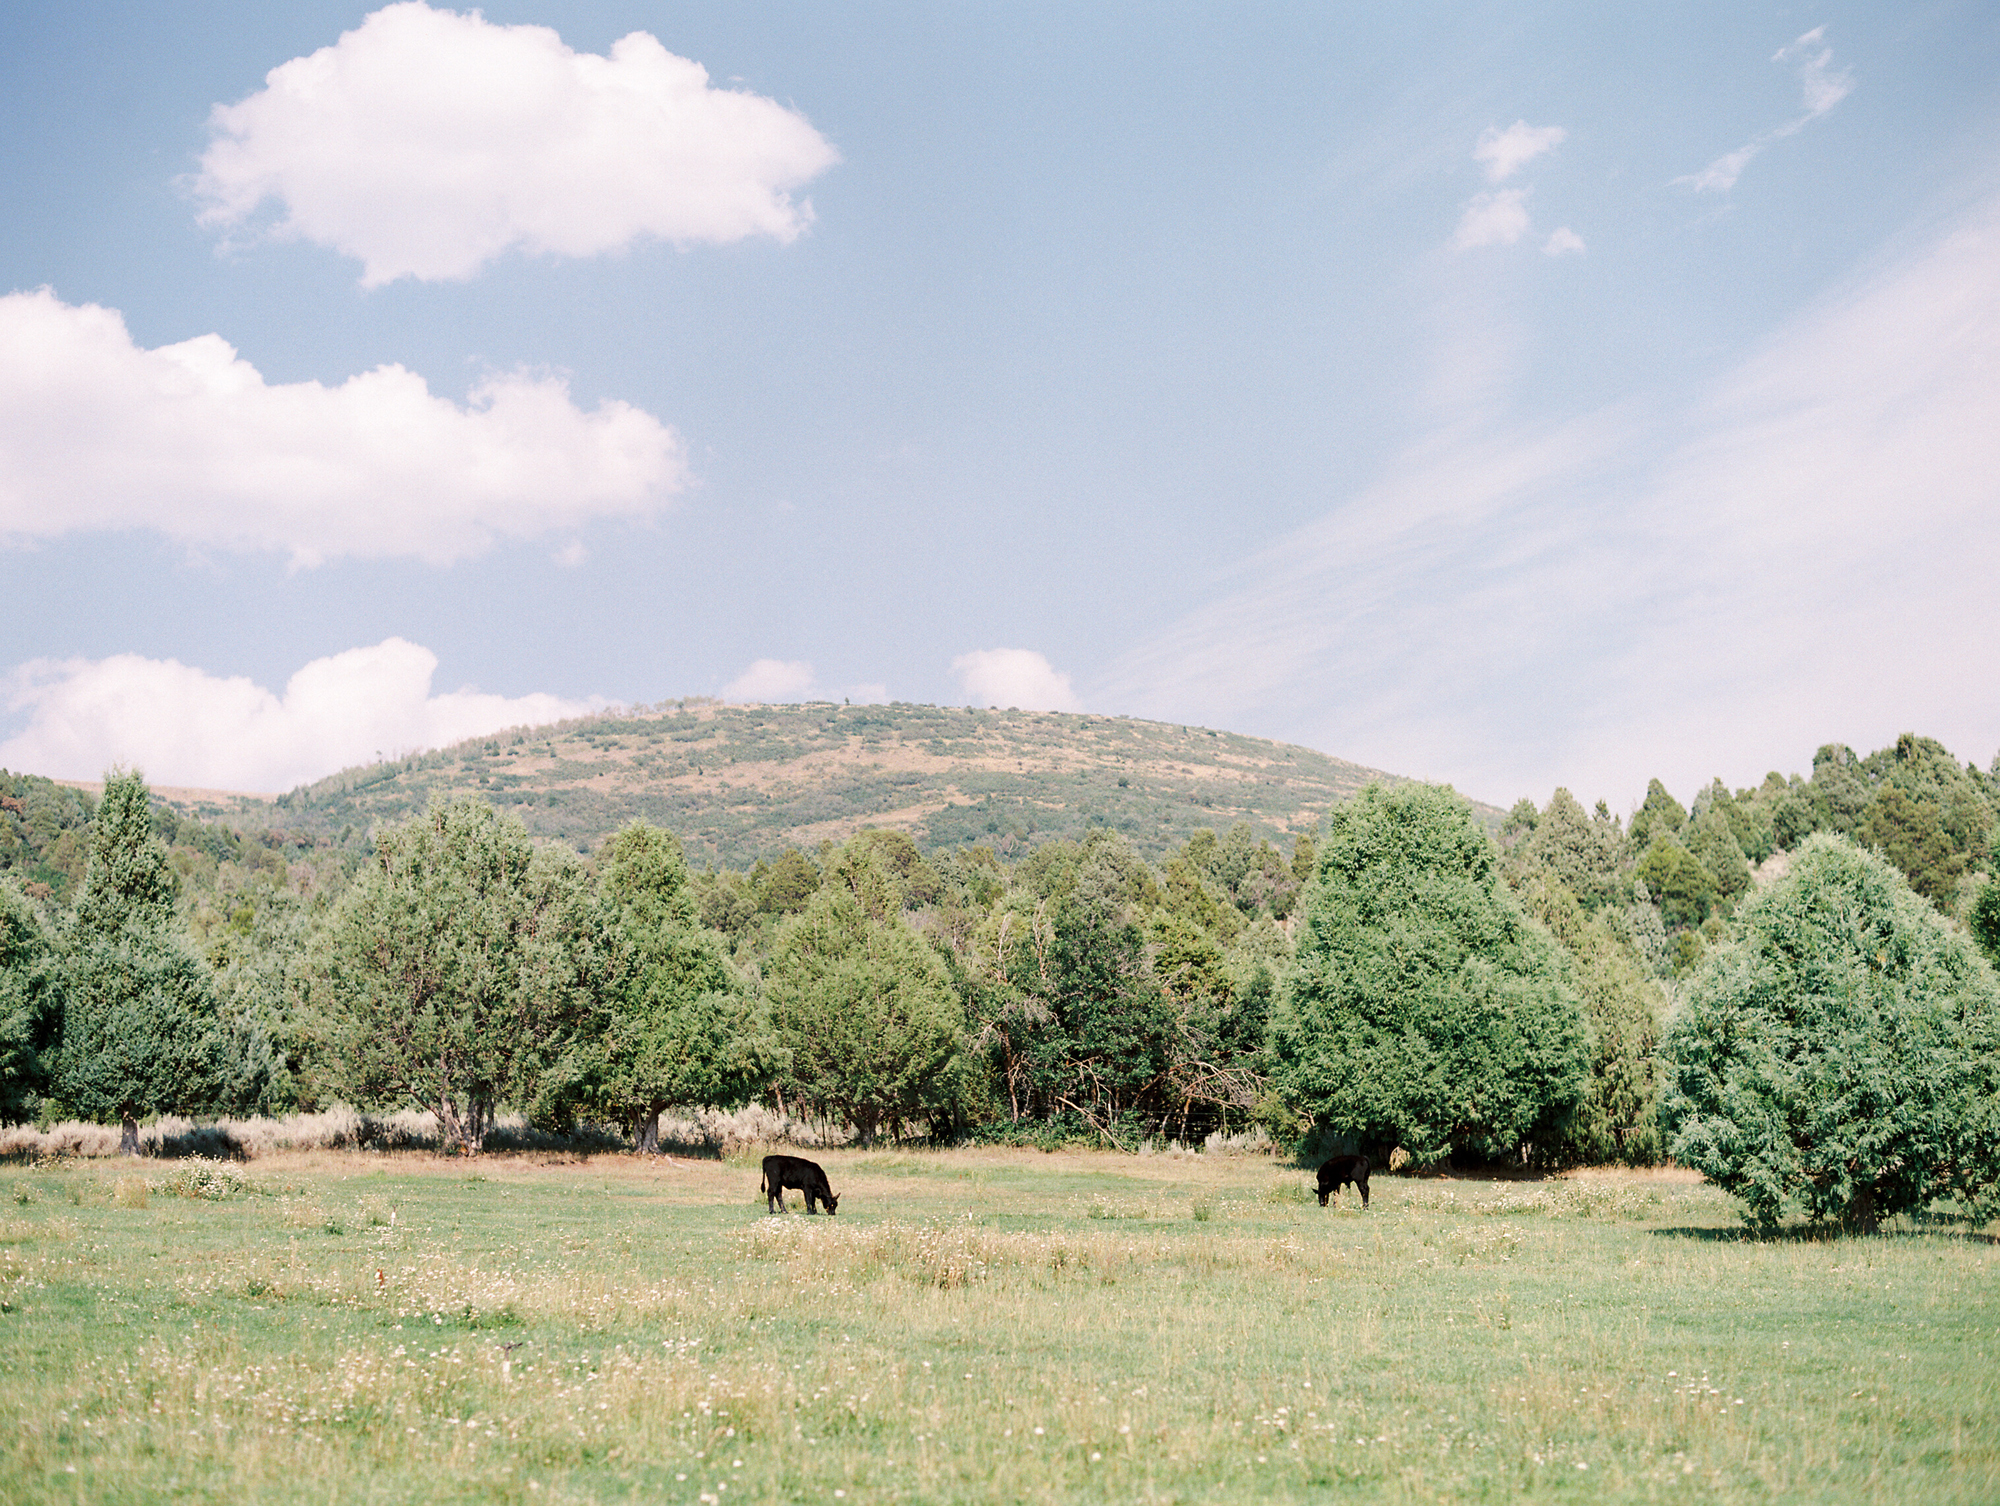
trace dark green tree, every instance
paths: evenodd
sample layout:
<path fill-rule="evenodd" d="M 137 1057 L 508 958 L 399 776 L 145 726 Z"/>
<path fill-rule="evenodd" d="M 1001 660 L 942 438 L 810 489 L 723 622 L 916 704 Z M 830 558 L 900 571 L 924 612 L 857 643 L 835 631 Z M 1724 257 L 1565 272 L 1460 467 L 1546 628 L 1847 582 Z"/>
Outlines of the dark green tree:
<path fill-rule="evenodd" d="M 1995 1123 L 2000 1070 L 2000 986 L 1969 943 L 1915 895 L 1897 870 L 1843 838 L 1823 834 L 1807 841 L 1788 875 L 1742 907 L 1735 937 L 1717 949 L 1698 972 L 1665 1039 L 1662 1123 L 1671 1155 L 1743 1201 L 1749 1222 L 1770 1228 L 1795 1206 L 1812 1221 L 1837 1220 L 1861 1230 L 1954 1193 L 1990 1211 L 2000 1174 L 2000 1126 Z"/>
<path fill-rule="evenodd" d="M 1678 837 L 1688 822 L 1688 813 L 1672 796 L 1659 779 L 1650 780 L 1645 798 L 1629 824 L 1628 835 L 1635 849 L 1644 853 L 1660 835 Z"/>
<path fill-rule="evenodd" d="M 751 995 L 725 959 L 720 939 L 697 919 L 680 844 L 669 832 L 636 823 L 614 837 L 604 878 L 592 1017 L 578 1032 L 563 1075 L 578 1086 L 591 1109 L 629 1128 L 641 1153 L 657 1152 L 659 1114 L 672 1105 L 735 1107 L 753 1094 L 762 1060 Z"/>
<path fill-rule="evenodd" d="M 586 878 L 572 856 L 534 847 L 520 822 L 475 799 L 434 801 L 425 815 L 379 833 L 373 861 L 344 898 L 325 958 L 326 986 L 336 1011 L 346 1089 L 361 1103 L 407 1105 L 435 1112 L 445 1139 L 467 1153 L 478 1153 L 502 1103 L 533 1105 L 547 1096 L 542 1072 L 567 1056 L 588 1002 L 583 983 L 595 914 Z"/>
<path fill-rule="evenodd" d="M 148 791 L 138 772 L 111 771 L 89 834 L 88 863 L 81 894 L 62 946 L 63 1025 L 54 1064 L 52 1096 L 69 1112 L 86 1119 L 120 1121 L 122 1153 L 138 1154 L 137 1117 L 150 1114 L 212 1112 L 230 1107 L 237 1085 L 235 1067 L 255 1051 L 234 1050 L 221 1019 L 209 971 L 184 936 L 175 916 L 176 881 L 154 831 Z"/>
<path fill-rule="evenodd" d="M 1716 897 L 1715 877 L 1673 835 L 1656 836 L 1638 865 L 1636 878 L 1645 885 L 1669 929 L 1684 929 L 1700 925 L 1706 919 Z"/>
<path fill-rule="evenodd" d="M 1573 983 L 1591 1020 L 1593 1045 L 1589 1083 L 1582 1103 L 1550 1159 L 1569 1164 L 1651 1164 L 1659 1160 L 1656 1055 L 1663 1001 L 1631 944 L 1617 934 L 1604 916 L 1587 913 L 1565 886 L 1545 872 L 1535 875 L 1519 892 L 1525 911 L 1543 924 L 1571 956 Z"/>
<path fill-rule="evenodd" d="M 1912 796 L 1896 785 L 1886 783 L 1877 789 L 1854 831 L 1855 839 L 1892 862 L 1906 877 L 1917 892 L 1944 911 L 1952 908 L 1960 879 L 1967 870 L 1967 854 L 1959 849 L 1945 828 L 1944 813 L 1935 800 Z"/>
<path fill-rule="evenodd" d="M 1714 891 L 1726 903 L 1733 902 L 1751 887 L 1752 877 L 1750 866 L 1729 823 L 1725 807 L 1713 801 L 1704 804 L 1689 824 L 1684 839 L 1687 852 L 1706 869 L 1712 878 Z"/>
<path fill-rule="evenodd" d="M 1538 813 L 1532 831 L 1516 852 L 1516 862 L 1526 869 L 1545 868 L 1580 902 L 1592 907 L 1612 902 L 1624 889 L 1619 872 L 1624 853 L 1624 838 L 1607 809 L 1596 820 L 1589 816 L 1566 788 L 1557 788 L 1544 811 Z"/>
<path fill-rule="evenodd" d="M 1377 1153 L 1400 1144 L 1422 1165 L 1456 1152 L 1495 1159 L 1553 1146 L 1584 1097 L 1590 1065 L 1590 1031 L 1562 952 L 1546 930 L 1527 919 L 1500 880 L 1497 851 L 1464 801 L 1447 788 L 1372 785 L 1332 811 L 1315 881 L 1305 899 L 1294 967 L 1271 1034 L 1277 1085 L 1304 1117 Z"/>
<path fill-rule="evenodd" d="M 54 941 L 34 909 L 12 879 L 0 878 L 0 1123 L 15 1124 L 33 1116 L 48 1085 L 49 1067 L 61 1020 L 58 963 Z"/>
<path fill-rule="evenodd" d="M 759 890 L 761 907 L 765 912 L 782 915 L 798 913 L 822 883 L 819 871 L 803 853 L 795 847 L 786 849 L 771 865 Z"/>
<path fill-rule="evenodd" d="M 1969 922 L 1969 929 L 1975 941 L 1993 964 L 2000 968 L 2000 880 L 1988 880 L 1981 889 L 1972 907 Z"/>
<path fill-rule="evenodd" d="M 865 852 L 837 855 L 826 884 L 780 929 L 764 975 L 775 1047 L 787 1063 L 782 1084 L 799 1107 L 850 1122 L 868 1140 L 886 1126 L 894 1136 L 909 1122 L 951 1120 L 972 1083 L 964 1006 L 941 955 L 902 918 L 898 882 Z"/>

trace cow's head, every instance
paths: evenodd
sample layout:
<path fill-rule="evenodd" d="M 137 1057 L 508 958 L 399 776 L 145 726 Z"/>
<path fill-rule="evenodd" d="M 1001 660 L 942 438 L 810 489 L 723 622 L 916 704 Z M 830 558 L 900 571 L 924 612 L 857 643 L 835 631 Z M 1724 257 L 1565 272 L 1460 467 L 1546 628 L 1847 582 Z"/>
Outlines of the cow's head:
<path fill-rule="evenodd" d="M 838 1196 L 828 1191 L 825 1197 L 828 1215 L 832 1216 L 837 1214 Z"/>

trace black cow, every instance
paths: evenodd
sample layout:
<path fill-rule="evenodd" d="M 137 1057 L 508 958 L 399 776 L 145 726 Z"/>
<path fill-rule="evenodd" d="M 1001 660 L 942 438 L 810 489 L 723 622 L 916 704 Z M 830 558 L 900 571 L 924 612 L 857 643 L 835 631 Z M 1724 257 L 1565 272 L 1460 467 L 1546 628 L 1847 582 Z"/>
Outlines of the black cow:
<path fill-rule="evenodd" d="M 1368 1207 L 1370 1162 L 1364 1154 L 1331 1158 L 1319 1168 L 1317 1185 L 1319 1205 L 1323 1207 L 1327 1205 L 1330 1196 L 1342 1186 L 1350 1183 L 1358 1189 L 1363 1201 L 1364 1208 Z"/>
<path fill-rule="evenodd" d="M 817 1201 L 824 1201 L 829 1216 L 836 1215 L 838 1199 L 831 1191 L 824 1171 L 818 1164 L 806 1159 L 787 1155 L 770 1155 L 763 1159 L 761 1192 L 767 1197 L 767 1209 L 773 1212 L 784 1211 L 783 1193 L 786 1188 L 799 1189 L 804 1195 L 808 1214 L 817 1213 Z"/>

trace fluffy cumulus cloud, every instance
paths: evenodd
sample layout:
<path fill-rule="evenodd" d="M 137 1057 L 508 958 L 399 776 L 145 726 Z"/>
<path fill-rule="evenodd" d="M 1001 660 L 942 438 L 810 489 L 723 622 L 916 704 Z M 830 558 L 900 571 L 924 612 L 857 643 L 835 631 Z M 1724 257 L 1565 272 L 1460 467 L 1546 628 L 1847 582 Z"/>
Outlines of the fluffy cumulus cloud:
<path fill-rule="evenodd" d="M 767 703 L 793 701 L 809 698 L 816 682 L 814 667 L 809 661 L 783 661 L 771 658 L 759 658 L 722 689 L 722 697 L 725 701 L 747 703 Z"/>
<path fill-rule="evenodd" d="M 1550 234 L 1544 243 L 1543 249 L 1545 254 L 1554 257 L 1581 254 L 1587 250 L 1586 243 L 1575 231 L 1565 226 L 1557 229 Z"/>
<path fill-rule="evenodd" d="M 1493 245 L 1512 245 L 1529 230 L 1530 218 L 1524 202 L 1528 191 L 1524 189 L 1510 189 L 1476 195 L 1464 210 L 1454 236 L 1454 244 L 1462 250 Z"/>
<path fill-rule="evenodd" d="M 1770 768 L 1805 770 L 1817 745 L 1835 739 L 1869 750 L 1913 728 L 1984 764 L 1996 745 L 1991 698 L 1969 689 L 2000 680 L 2000 386 L 2000 199 L 1994 199 L 1906 259 L 1793 319 L 1691 403 L 1620 404 L 1539 429 L 1456 429 L 1436 435 L 1335 512 L 1244 564 L 1230 587 L 1118 663 L 1096 698 L 1106 707 L 1292 737 L 1397 772 L 1447 779 L 1500 804 L 1559 784 L 1625 808 L 1656 774 L 1685 795 L 1714 776 L 1752 785 Z"/>
<path fill-rule="evenodd" d="M 1772 61 L 1795 64 L 1801 91 L 1802 113 L 1714 160 L 1700 171 L 1674 180 L 1699 192 L 1725 192 L 1732 188 L 1750 162 L 1769 146 L 1795 134 L 1840 103 L 1854 88 L 1851 70 L 1834 70 L 1831 47 L 1825 41 L 1823 26 L 1806 33 L 1774 55 Z"/>
<path fill-rule="evenodd" d="M 306 566 L 335 556 L 412 557 L 440 564 L 477 553 L 496 541 L 570 530 L 597 519 L 652 516 L 685 481 L 684 447 L 675 432 L 644 411 L 615 400 L 581 410 L 558 378 L 520 373 L 489 377 L 462 405 L 432 394 L 421 376 L 391 364 L 330 387 L 314 382 L 271 385 L 218 334 L 148 350 L 134 344 L 117 310 L 65 304 L 45 289 L 0 297 L 0 540 L 46 538 L 74 531 L 147 528 L 198 546 L 280 551 Z"/>
<path fill-rule="evenodd" d="M 1489 183 L 1502 182 L 1530 161 L 1548 151 L 1566 139 L 1567 131 L 1559 126 L 1531 127 L 1523 120 L 1519 120 L 1505 129 L 1489 127 L 1475 144 L 1474 159 L 1484 165 Z"/>
<path fill-rule="evenodd" d="M 1079 711 L 1083 709 L 1068 674 L 1055 670 L 1044 655 L 1032 650 L 1004 648 L 974 651 L 954 658 L 951 668 L 970 704 L 1040 711 Z"/>
<path fill-rule="evenodd" d="M 101 660 L 34 661 L 17 668 L 0 686 L 10 710 L 29 719 L 26 728 L 0 745 L 0 766 L 57 777 L 94 778 L 114 764 L 140 768 L 156 784 L 258 792 L 281 791 L 345 768 L 519 725 L 544 723 L 584 714 L 604 704 L 537 694 L 511 698 L 467 689 L 433 695 L 431 685 L 439 661 L 429 649 L 392 637 L 379 644 L 314 660 L 292 676 L 280 695 L 241 677 L 219 677 L 177 662 L 124 654 Z"/>
<path fill-rule="evenodd" d="M 267 202 L 278 206 L 272 234 L 319 243 L 360 259 L 366 286 L 399 279 L 463 279 L 508 250 L 579 257 L 609 252 L 649 237 L 681 244 L 731 242 L 756 235 L 792 241 L 811 220 L 811 206 L 791 194 L 839 159 L 836 150 L 797 112 L 749 91 L 713 87 L 702 65 L 670 53 L 652 35 L 634 31 L 603 56 L 576 53 L 545 27 L 500 25 L 414 1 L 379 9 L 334 44 L 271 70 L 261 91 L 212 113 L 213 138 L 194 184 L 206 223 L 226 228 L 254 224 Z"/>

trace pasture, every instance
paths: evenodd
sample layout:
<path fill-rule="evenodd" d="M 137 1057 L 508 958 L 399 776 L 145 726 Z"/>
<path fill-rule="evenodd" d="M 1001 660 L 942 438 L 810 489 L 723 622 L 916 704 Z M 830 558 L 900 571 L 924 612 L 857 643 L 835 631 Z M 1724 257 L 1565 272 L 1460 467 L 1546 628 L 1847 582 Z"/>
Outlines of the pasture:
<path fill-rule="evenodd" d="M 245 1163 L 64 1161 L 0 1170 L 0 1502 L 842 1502 L 1693 1501 L 1990 1502 L 2000 1498 L 2000 1251 L 1985 1233 L 1950 1224 L 1900 1225 L 1873 1239 L 1743 1238 L 1727 1199 L 1682 1175 L 1607 1174 L 1517 1183 L 1376 1177 L 1366 1213 L 1350 1188 L 1321 1210 L 1309 1172 L 1253 1158 L 958 1152 L 817 1152 L 842 1200 L 838 1219 L 764 1213 L 756 1153 L 721 1161 L 304 1152 Z"/>

